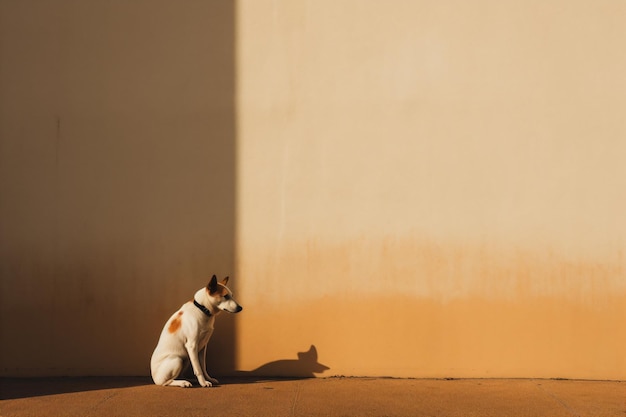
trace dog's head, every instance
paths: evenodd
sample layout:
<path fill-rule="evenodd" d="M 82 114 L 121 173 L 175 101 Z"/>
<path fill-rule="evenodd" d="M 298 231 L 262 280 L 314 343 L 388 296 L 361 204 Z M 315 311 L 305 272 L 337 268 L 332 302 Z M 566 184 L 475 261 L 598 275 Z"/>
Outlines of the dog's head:
<path fill-rule="evenodd" d="M 231 290 L 225 285 L 228 283 L 229 277 L 224 278 L 222 281 L 218 282 L 217 278 L 214 274 L 206 287 L 210 298 L 212 299 L 212 303 L 221 311 L 226 311 L 230 313 L 239 313 L 243 308 L 233 299 Z"/>

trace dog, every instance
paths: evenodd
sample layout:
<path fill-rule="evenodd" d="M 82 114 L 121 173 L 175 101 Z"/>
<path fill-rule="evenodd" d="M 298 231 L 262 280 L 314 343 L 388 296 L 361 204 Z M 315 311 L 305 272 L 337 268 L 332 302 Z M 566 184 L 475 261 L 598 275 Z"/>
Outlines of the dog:
<path fill-rule="evenodd" d="M 201 387 L 209 387 L 220 382 L 210 377 L 206 370 L 206 347 L 214 329 L 215 316 L 221 312 L 238 313 L 243 309 L 232 297 L 232 292 L 226 287 L 229 277 L 224 278 L 220 283 L 214 274 L 207 286 L 197 291 L 192 300 L 186 303 L 166 322 L 151 358 L 151 375 L 155 384 L 164 386 L 191 387 L 189 380 L 177 379 L 190 361 L 197 380 Z"/>

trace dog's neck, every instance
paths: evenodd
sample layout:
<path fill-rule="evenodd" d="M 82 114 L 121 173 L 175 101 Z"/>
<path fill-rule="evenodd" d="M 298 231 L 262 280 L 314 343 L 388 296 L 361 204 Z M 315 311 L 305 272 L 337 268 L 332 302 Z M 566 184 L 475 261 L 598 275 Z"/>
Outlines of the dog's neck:
<path fill-rule="evenodd" d="M 208 317 L 212 317 L 214 314 L 206 307 L 194 299 L 193 302 L 196 307 L 200 310 Z"/>

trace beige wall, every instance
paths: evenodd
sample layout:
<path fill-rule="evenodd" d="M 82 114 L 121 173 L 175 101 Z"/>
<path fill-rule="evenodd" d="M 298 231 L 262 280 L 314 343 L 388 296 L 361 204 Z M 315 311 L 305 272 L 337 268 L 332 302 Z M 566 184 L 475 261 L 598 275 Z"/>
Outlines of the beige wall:
<path fill-rule="evenodd" d="M 219 317 L 209 362 L 216 375 L 237 370 L 259 374 L 376 375 L 428 377 L 558 377 L 626 379 L 626 219 L 626 122 L 625 4 L 620 1 L 474 1 L 256 0 L 233 2 L 177 1 L 0 1 L 0 371 L 2 375 L 144 374 L 163 321 L 213 273 L 230 276 L 244 311 L 236 317 Z"/>
<path fill-rule="evenodd" d="M 238 364 L 248 370 L 268 361 L 291 358 L 315 344 L 319 362 L 331 368 L 321 375 L 383 375 L 425 377 L 523 377 L 626 378 L 626 219 L 626 54 L 626 3 L 619 1 L 348 1 L 241 1 L 237 13 L 238 79 L 238 272 L 242 297 L 247 309 L 238 321 Z"/>

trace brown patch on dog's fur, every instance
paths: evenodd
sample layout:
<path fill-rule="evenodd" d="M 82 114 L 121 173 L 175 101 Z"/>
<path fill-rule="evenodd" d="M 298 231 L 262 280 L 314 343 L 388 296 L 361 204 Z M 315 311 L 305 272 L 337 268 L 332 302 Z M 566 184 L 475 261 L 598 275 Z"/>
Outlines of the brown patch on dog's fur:
<path fill-rule="evenodd" d="M 183 313 L 182 311 L 179 311 L 177 315 L 171 322 L 168 328 L 169 333 L 175 333 L 181 326 L 181 317 Z"/>

